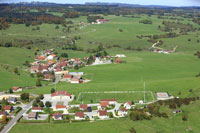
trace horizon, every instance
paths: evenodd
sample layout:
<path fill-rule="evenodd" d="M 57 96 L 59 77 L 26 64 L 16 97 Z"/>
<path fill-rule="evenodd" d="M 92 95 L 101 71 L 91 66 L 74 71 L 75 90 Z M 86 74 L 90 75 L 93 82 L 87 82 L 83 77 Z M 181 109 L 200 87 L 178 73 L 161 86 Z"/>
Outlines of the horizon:
<path fill-rule="evenodd" d="M 103 3 L 117 3 L 130 4 L 147 5 L 151 5 L 168 6 L 173 6 L 177 7 L 186 6 L 200 6 L 200 0 L 180 0 L 172 1 L 156 0 L 150 0 L 152 1 L 144 0 L 136 0 L 132 1 L 128 0 L 100 0 L 102 1 L 96 0 L 76 0 L 72 1 L 66 0 L 55 0 L 57 1 L 51 0 L 0 0 L 0 3 L 12 3 L 29 2 L 47 2 L 51 3 L 66 4 L 84 4 L 88 2 L 90 3 L 94 3 L 98 2 Z"/>

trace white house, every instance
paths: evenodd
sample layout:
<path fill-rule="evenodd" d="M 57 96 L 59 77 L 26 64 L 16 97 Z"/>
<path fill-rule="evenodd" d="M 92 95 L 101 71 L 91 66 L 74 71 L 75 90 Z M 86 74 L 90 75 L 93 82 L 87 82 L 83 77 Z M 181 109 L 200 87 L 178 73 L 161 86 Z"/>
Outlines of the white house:
<path fill-rule="evenodd" d="M 108 114 L 106 110 L 99 110 L 97 115 L 99 115 L 97 116 L 101 119 L 108 119 Z"/>
<path fill-rule="evenodd" d="M 72 95 L 67 92 L 62 90 L 63 91 L 58 91 L 51 94 L 52 101 L 53 100 L 72 100 L 73 99 Z"/>
<path fill-rule="evenodd" d="M 54 54 L 50 54 L 52 55 L 46 56 L 48 57 L 45 59 L 50 60 L 56 59 L 56 55 Z"/>
<path fill-rule="evenodd" d="M 14 86 L 15 87 L 12 87 L 13 92 L 18 92 L 22 91 L 22 88 Z"/>
<path fill-rule="evenodd" d="M 122 109 L 118 110 L 118 114 L 120 117 L 124 117 L 127 116 L 128 112 L 129 111 L 125 108 L 120 108 Z"/>
<path fill-rule="evenodd" d="M 83 112 L 76 112 L 75 115 L 75 120 L 85 120 L 85 117 Z"/>
<path fill-rule="evenodd" d="M 165 100 L 173 98 L 173 96 L 171 96 L 166 92 L 157 92 L 156 95 L 157 96 L 157 100 Z"/>
<path fill-rule="evenodd" d="M 124 104 L 124 108 L 129 109 L 131 109 L 131 104 L 133 104 L 129 101 Z"/>
<path fill-rule="evenodd" d="M 123 54 L 118 54 L 114 57 L 121 58 L 127 57 Z"/>

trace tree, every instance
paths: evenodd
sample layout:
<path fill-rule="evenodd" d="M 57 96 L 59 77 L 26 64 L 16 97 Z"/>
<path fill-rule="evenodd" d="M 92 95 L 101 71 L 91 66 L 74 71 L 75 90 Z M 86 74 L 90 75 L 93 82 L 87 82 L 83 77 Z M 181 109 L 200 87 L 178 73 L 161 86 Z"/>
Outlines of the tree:
<path fill-rule="evenodd" d="M 52 106 L 51 103 L 52 102 L 47 101 L 45 104 L 46 107 L 49 108 Z"/>
<path fill-rule="evenodd" d="M 54 93 L 55 91 L 55 89 L 53 87 L 51 90 L 51 93 Z"/>
<path fill-rule="evenodd" d="M 37 107 L 37 103 L 36 100 L 35 100 L 32 105 L 33 107 Z"/>
<path fill-rule="evenodd" d="M 79 68 L 78 64 L 77 63 L 74 67 L 75 70 L 78 70 Z"/>
<path fill-rule="evenodd" d="M 39 97 L 41 100 L 44 99 L 44 95 L 42 94 L 40 94 Z"/>
<path fill-rule="evenodd" d="M 68 54 L 66 53 L 61 53 L 60 57 L 67 58 L 68 58 Z"/>
<path fill-rule="evenodd" d="M 36 86 L 42 86 L 41 81 L 38 79 L 36 82 Z"/>
<path fill-rule="evenodd" d="M 37 96 L 35 100 L 38 104 L 40 102 L 40 98 L 38 97 Z"/>
<path fill-rule="evenodd" d="M 184 115 L 182 118 L 183 121 L 187 121 L 188 118 L 187 115 Z"/>
<path fill-rule="evenodd" d="M 14 69 L 14 73 L 17 74 L 19 74 L 18 68 L 16 66 Z"/>
<path fill-rule="evenodd" d="M 123 29 L 119 29 L 119 32 L 123 32 Z"/>
<path fill-rule="evenodd" d="M 29 95 L 30 97 L 29 93 L 22 93 L 20 96 L 21 100 L 29 100 Z"/>
<path fill-rule="evenodd" d="M 59 29 L 59 28 L 58 24 L 55 28 L 55 29 Z"/>
<path fill-rule="evenodd" d="M 44 105 L 42 101 L 40 101 L 39 104 L 40 107 L 44 107 Z"/>
<path fill-rule="evenodd" d="M 13 91 L 10 87 L 9 92 L 11 95 L 13 92 Z"/>
<path fill-rule="evenodd" d="M 40 30 L 40 28 L 41 27 L 37 26 L 36 30 Z"/>
<path fill-rule="evenodd" d="M 133 127 L 129 130 L 130 132 L 131 133 L 136 133 L 136 131 Z"/>
<path fill-rule="evenodd" d="M 3 115 L 1 119 L 2 123 L 6 124 L 7 122 L 7 116 L 5 115 Z"/>

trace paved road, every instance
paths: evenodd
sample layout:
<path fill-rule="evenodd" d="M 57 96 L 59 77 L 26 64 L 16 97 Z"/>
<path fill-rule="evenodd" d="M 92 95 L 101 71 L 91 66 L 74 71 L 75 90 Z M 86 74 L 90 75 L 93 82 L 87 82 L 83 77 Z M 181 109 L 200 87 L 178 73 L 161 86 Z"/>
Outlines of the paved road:
<path fill-rule="evenodd" d="M 21 110 L 11 121 L 7 124 L 1 132 L 2 133 L 8 133 L 10 130 L 17 122 L 21 117 L 32 105 L 33 101 L 30 102 L 30 103 L 26 105 L 26 107 Z"/>

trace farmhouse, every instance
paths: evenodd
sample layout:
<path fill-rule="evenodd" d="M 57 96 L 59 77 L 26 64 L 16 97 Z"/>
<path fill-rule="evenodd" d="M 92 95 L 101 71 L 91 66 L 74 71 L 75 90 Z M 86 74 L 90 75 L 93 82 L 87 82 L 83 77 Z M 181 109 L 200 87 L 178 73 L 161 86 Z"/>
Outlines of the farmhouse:
<path fill-rule="evenodd" d="M 63 118 L 63 117 L 62 113 L 54 113 L 52 116 L 53 119 L 56 120 L 62 120 Z"/>
<path fill-rule="evenodd" d="M 8 103 L 16 104 L 17 102 L 17 98 L 15 97 L 9 97 L 7 101 L 8 101 Z"/>
<path fill-rule="evenodd" d="M 38 116 L 37 112 L 30 112 L 28 115 L 28 119 L 31 120 L 36 120 Z"/>
<path fill-rule="evenodd" d="M 41 107 L 32 107 L 32 112 L 43 112 L 43 108 Z"/>
<path fill-rule="evenodd" d="M 74 77 L 73 77 L 70 81 L 70 83 L 74 84 L 78 84 L 83 82 L 78 78 Z"/>
<path fill-rule="evenodd" d="M 108 118 L 108 114 L 106 110 L 99 110 L 98 113 L 98 117 L 101 119 L 107 119 Z"/>
<path fill-rule="evenodd" d="M 131 108 L 132 103 L 129 101 L 124 104 L 124 108 L 128 109 L 132 109 Z"/>
<path fill-rule="evenodd" d="M 88 105 L 86 104 L 80 104 L 80 110 L 85 111 L 88 109 Z"/>
<path fill-rule="evenodd" d="M 71 100 L 72 98 L 71 94 L 70 94 L 67 92 L 63 90 L 62 91 L 58 91 L 54 93 L 51 94 L 51 98 L 54 100 Z"/>
<path fill-rule="evenodd" d="M 173 96 L 171 96 L 166 92 L 157 92 L 156 95 L 157 96 L 157 100 L 165 100 L 173 98 Z"/>
<path fill-rule="evenodd" d="M 110 106 L 111 105 L 115 105 L 117 101 L 116 99 L 101 99 L 100 103 L 101 102 L 108 102 Z"/>
<path fill-rule="evenodd" d="M 18 92 L 22 91 L 22 88 L 15 86 L 13 87 L 12 88 L 13 92 Z"/>
<path fill-rule="evenodd" d="M 127 116 L 128 112 L 129 111 L 125 108 L 120 108 L 122 109 L 118 110 L 118 115 L 121 117 Z"/>
<path fill-rule="evenodd" d="M 8 113 L 12 112 L 13 108 L 11 105 L 6 105 L 8 106 L 4 106 L 4 110 Z"/>
<path fill-rule="evenodd" d="M 75 120 L 84 120 L 85 118 L 84 113 L 82 112 L 76 112 L 75 115 Z"/>

